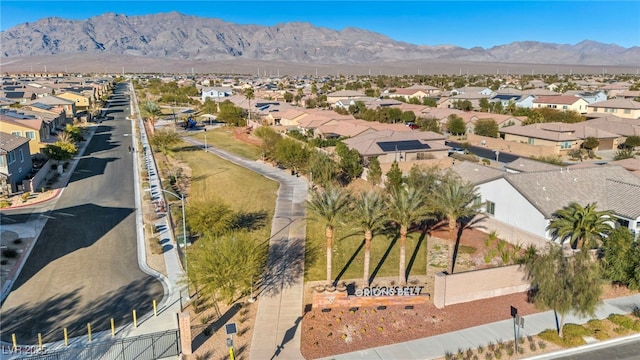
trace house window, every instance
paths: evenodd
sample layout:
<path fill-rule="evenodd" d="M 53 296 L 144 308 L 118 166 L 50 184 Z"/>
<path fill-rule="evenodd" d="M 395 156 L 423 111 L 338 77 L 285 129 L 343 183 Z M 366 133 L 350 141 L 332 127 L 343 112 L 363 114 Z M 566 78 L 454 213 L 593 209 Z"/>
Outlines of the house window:
<path fill-rule="evenodd" d="M 16 159 L 15 152 L 11 152 L 7 154 L 8 158 L 8 164 L 12 164 Z"/>
<path fill-rule="evenodd" d="M 486 213 L 493 215 L 495 215 L 495 203 L 494 203 L 490 201 L 486 201 Z"/>
<path fill-rule="evenodd" d="M 0 156 L 0 167 L 5 167 L 6 165 L 6 160 L 5 156 Z"/>
<path fill-rule="evenodd" d="M 571 142 L 563 142 L 561 145 L 561 149 L 567 149 L 571 148 Z"/>
<path fill-rule="evenodd" d="M 25 133 L 25 137 L 29 139 L 36 139 L 36 132 L 34 131 L 26 131 Z"/>
<path fill-rule="evenodd" d="M 610 112 L 614 113 L 617 113 L 617 109 L 615 108 L 610 110 L 612 111 Z"/>
<path fill-rule="evenodd" d="M 534 138 L 528 138 L 528 144 L 533 145 L 534 143 Z"/>
<path fill-rule="evenodd" d="M 594 112 L 598 112 L 598 107 L 594 107 L 593 110 Z"/>
<path fill-rule="evenodd" d="M 24 154 L 22 148 L 21 150 L 20 148 L 19 153 L 20 162 L 24 162 Z"/>
<path fill-rule="evenodd" d="M 18 131 L 12 131 L 11 134 L 16 136 L 20 136 L 20 137 L 22 136 L 22 132 Z"/>
<path fill-rule="evenodd" d="M 565 106 L 562 106 L 563 111 L 564 110 L 568 110 L 568 106 L 567 105 L 563 105 Z"/>
<path fill-rule="evenodd" d="M 625 219 L 620 218 L 616 218 L 617 223 L 622 227 L 627 228 L 629 227 L 630 221 Z"/>
<path fill-rule="evenodd" d="M 624 109 L 624 114 L 630 114 L 631 112 L 631 110 L 629 109 Z"/>

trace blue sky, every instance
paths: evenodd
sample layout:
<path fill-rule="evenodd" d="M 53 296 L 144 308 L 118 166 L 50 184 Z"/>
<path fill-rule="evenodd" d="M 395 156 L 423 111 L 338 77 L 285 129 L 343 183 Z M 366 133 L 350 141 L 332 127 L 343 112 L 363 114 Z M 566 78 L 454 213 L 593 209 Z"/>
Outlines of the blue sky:
<path fill-rule="evenodd" d="M 19 1 L 1 0 L 0 5 L 0 28 L 4 30 L 25 22 L 34 22 L 42 18 L 53 17 L 82 20 L 108 12 L 132 16 L 174 11 L 189 15 L 214 18 L 241 24 L 273 25 L 284 22 L 302 21 L 337 30 L 354 27 L 381 33 L 393 39 L 420 45 L 432 45 L 449 44 L 470 48 L 476 46 L 487 48 L 512 42 L 528 40 L 566 44 L 574 44 L 586 39 L 607 43 L 614 43 L 625 47 L 640 46 L 640 1 L 454 1 L 319 1 L 309 0 L 287 1 L 246 1 L 242 0 L 212 1 L 168 1 L 164 0 L 146 1 L 96 1 L 92 0 L 64 1 Z"/>

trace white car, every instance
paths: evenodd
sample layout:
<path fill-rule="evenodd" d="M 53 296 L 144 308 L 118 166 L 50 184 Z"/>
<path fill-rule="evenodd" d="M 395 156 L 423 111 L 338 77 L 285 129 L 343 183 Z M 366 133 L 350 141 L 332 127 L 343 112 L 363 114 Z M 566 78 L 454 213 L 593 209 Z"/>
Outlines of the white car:
<path fill-rule="evenodd" d="M 448 154 L 450 155 L 455 153 L 460 154 L 465 154 L 465 150 L 462 148 L 457 147 L 453 147 L 448 150 Z"/>

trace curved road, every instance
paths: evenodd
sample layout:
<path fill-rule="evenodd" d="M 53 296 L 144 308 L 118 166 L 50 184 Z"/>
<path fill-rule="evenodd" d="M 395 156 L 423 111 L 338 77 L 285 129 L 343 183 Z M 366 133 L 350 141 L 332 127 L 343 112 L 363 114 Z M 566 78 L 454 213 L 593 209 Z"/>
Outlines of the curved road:
<path fill-rule="evenodd" d="M 132 310 L 136 309 L 138 316 L 152 310 L 152 300 L 162 300 L 163 288 L 160 282 L 141 271 L 137 260 L 133 167 L 132 154 L 127 150 L 132 143 L 130 120 L 125 119 L 130 100 L 123 94 L 127 84 L 120 84 L 116 88 L 109 110 L 109 119 L 99 125 L 61 196 L 49 206 L 32 210 L 31 218 L 46 217 L 47 221 L 11 292 L 0 309 L 2 316 L 2 340 L 10 342 L 14 332 L 20 344 L 37 344 L 37 334 L 41 333 L 45 342 L 61 340 L 66 326 L 70 337 L 86 335 L 88 322 L 94 332 L 110 329 L 110 319 L 114 318 L 117 328 L 132 321 Z M 2 217 L 14 218 L 17 222 L 26 221 L 27 216 L 5 212 Z"/>

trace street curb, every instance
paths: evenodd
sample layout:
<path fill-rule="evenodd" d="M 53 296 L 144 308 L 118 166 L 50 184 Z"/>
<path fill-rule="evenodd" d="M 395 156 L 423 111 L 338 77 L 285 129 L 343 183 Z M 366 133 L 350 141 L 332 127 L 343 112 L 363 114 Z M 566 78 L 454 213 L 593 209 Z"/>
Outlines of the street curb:
<path fill-rule="evenodd" d="M 565 356 L 580 353 L 597 348 L 635 340 L 640 339 L 640 333 L 630 335 L 613 339 L 602 341 L 596 342 L 589 344 L 569 349 L 561 350 L 545 354 L 542 354 L 531 357 L 524 358 L 524 360 L 540 360 L 553 359 L 561 356 Z"/>

